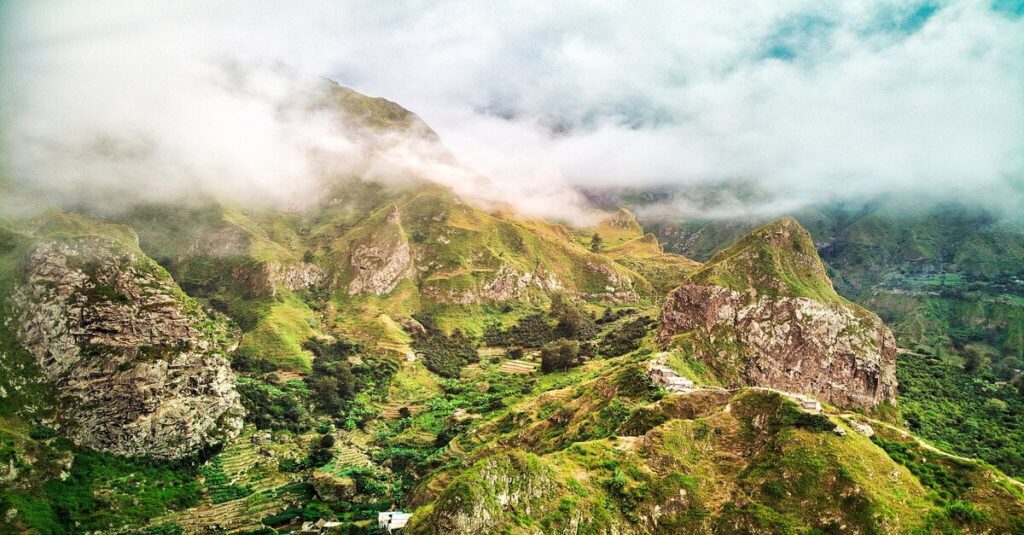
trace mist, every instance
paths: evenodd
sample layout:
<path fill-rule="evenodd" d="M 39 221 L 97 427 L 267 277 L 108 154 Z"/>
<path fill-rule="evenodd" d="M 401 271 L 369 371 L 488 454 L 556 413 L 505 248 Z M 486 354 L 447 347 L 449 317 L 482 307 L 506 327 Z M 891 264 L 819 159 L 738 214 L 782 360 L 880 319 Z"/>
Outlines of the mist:
<path fill-rule="evenodd" d="M 501 6 L 489 2 L 351 2 L 253 3 L 249 2 L 141 3 L 5 2 L 0 13 L 3 178 L 39 198 L 63 204 L 125 205 L 135 201 L 178 200 L 209 196 L 252 205 L 301 206 L 322 196 L 326 179 L 346 175 L 381 181 L 430 180 L 483 204 L 510 203 L 528 215 L 583 222 L 591 212 L 581 189 L 665 187 L 688 188 L 741 180 L 766 194 L 717 206 L 664 203 L 647 210 L 651 217 L 765 215 L 819 203 L 892 194 L 931 199 L 969 201 L 1010 214 L 1024 211 L 1024 21 L 1020 5 L 1002 2 L 732 2 L 622 5 L 587 2 Z M 306 105 L 325 77 L 366 94 L 388 98 L 415 112 L 440 135 L 444 149 L 412 136 L 374 134 L 348 126 L 342 117 Z"/>

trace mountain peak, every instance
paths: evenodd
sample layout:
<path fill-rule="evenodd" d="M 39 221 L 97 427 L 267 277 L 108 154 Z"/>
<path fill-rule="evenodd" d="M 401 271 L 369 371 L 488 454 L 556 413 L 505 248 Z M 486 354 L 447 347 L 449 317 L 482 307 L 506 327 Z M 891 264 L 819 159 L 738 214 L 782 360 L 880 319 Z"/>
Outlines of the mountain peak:
<path fill-rule="evenodd" d="M 716 371 L 723 380 L 734 385 L 756 385 L 805 394 L 836 405 L 870 407 L 895 400 L 896 389 L 895 366 L 896 345 L 893 336 L 877 316 L 841 298 L 833 288 L 808 232 L 793 219 L 786 217 L 763 226 L 716 255 L 668 296 L 661 315 L 660 339 L 666 343 L 674 340 Z"/>
<path fill-rule="evenodd" d="M 835 291 L 814 245 L 811 235 L 793 217 L 783 217 L 757 229 L 733 245 L 716 254 L 690 278 L 696 282 L 714 283 L 739 291 L 746 291 L 782 297 L 807 297 L 821 301 L 832 302 L 843 300 Z"/>

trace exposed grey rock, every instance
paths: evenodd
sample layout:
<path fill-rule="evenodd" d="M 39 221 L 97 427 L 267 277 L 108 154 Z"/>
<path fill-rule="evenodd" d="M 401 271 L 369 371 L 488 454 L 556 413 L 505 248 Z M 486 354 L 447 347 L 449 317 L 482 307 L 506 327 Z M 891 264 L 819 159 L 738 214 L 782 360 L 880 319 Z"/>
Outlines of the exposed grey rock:
<path fill-rule="evenodd" d="M 686 283 L 669 294 L 661 314 L 659 339 L 664 343 L 679 334 L 689 333 L 687 344 L 698 357 L 735 385 L 754 385 L 807 394 L 836 405 L 869 407 L 896 400 L 895 364 L 896 346 L 892 333 L 874 314 L 850 304 L 822 302 L 802 297 L 772 297 L 763 295 L 753 299 L 748 295 L 718 285 Z"/>
<path fill-rule="evenodd" d="M 387 215 L 386 223 L 371 234 L 353 243 L 350 256 L 350 265 L 354 276 L 347 287 L 350 295 L 369 293 L 381 295 L 391 292 L 402 279 L 413 276 L 415 272 L 410 244 L 401 227 L 400 211 L 395 206 Z"/>
<path fill-rule="evenodd" d="M 325 272 L 315 264 L 304 262 L 300 262 L 286 265 L 276 262 L 260 263 L 257 268 L 243 267 L 234 268 L 231 273 L 235 282 L 245 288 L 248 293 L 255 296 L 275 296 L 279 287 L 291 290 L 297 290 L 317 287 L 323 284 L 326 278 Z"/>
<path fill-rule="evenodd" d="M 311 483 L 318 496 L 324 500 L 331 501 L 342 501 L 351 500 L 357 493 L 356 483 L 352 478 L 336 476 L 320 469 L 313 472 Z"/>
<path fill-rule="evenodd" d="M 77 444 L 122 455 L 143 455 L 161 458 L 179 458 L 232 437 L 241 429 L 243 412 L 225 353 L 226 326 L 209 318 L 179 290 L 167 274 L 152 261 L 127 250 L 112 240 L 89 238 L 69 242 L 47 241 L 36 244 L 26 260 L 26 279 L 12 294 L 10 316 L 5 319 L 27 350 L 33 354 L 46 377 L 58 386 L 63 430 Z"/>
<path fill-rule="evenodd" d="M 534 272 L 522 272 L 509 265 L 503 263 L 491 274 L 483 276 L 470 287 L 457 289 L 444 285 L 433 285 L 428 282 L 421 287 L 424 295 L 435 301 L 454 304 L 475 304 L 516 300 L 528 301 L 531 297 L 531 290 L 543 293 L 552 293 L 563 289 L 562 284 L 554 274 L 540 267 Z"/>
<path fill-rule="evenodd" d="M 530 516 L 539 501 L 550 496 L 558 491 L 558 486 L 550 470 L 520 453 L 495 455 L 480 462 L 474 467 L 474 480 L 457 480 L 442 493 L 429 516 L 419 520 L 410 531 L 414 533 L 439 533 L 462 534 L 490 533 L 513 511 Z"/>

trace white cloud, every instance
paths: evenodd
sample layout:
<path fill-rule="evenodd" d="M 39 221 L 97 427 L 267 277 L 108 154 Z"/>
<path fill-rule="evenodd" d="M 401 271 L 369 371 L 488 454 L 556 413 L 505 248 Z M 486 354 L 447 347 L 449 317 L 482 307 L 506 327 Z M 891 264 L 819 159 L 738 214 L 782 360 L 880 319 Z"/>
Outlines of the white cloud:
<path fill-rule="evenodd" d="M 988 3 L 969 0 L 929 6 L 918 1 L 727 2 L 628 3 L 580 2 L 514 4 L 443 2 L 192 3 L 178 4 L 8 4 L 2 18 L 5 66 L 2 85 L 9 153 L 6 157 L 12 176 L 66 189 L 108 181 L 146 192 L 206 191 L 255 199 L 305 195 L 324 153 L 345 160 L 358 159 L 358 141 L 318 117 L 284 109 L 298 87 L 269 68 L 281 62 L 304 76 L 328 75 L 355 89 L 394 100 L 420 114 L 441 136 L 458 159 L 494 182 L 484 186 L 474 173 L 422 160 L 422 155 L 406 153 L 416 169 L 404 168 L 396 151 L 376 167 L 423 175 L 470 194 L 516 203 L 531 214 L 573 217 L 583 212 L 574 187 L 702 183 L 741 178 L 774 193 L 771 207 L 892 192 L 978 200 L 1009 209 L 1021 209 L 1024 174 L 1024 18 L 992 11 Z M 111 131 L 132 142 L 118 150 L 147 156 L 134 169 L 130 162 L 76 158 L 72 149 Z M 241 90 L 224 76 L 224 63 L 244 65 L 252 75 Z"/>

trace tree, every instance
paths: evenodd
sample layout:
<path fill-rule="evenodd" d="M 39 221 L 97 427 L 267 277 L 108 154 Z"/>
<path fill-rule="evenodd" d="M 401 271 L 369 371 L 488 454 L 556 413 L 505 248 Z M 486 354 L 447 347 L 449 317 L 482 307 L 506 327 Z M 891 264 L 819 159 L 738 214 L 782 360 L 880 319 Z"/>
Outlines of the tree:
<path fill-rule="evenodd" d="M 584 328 L 584 318 L 583 314 L 575 304 L 571 304 L 564 308 L 562 315 L 558 319 L 558 330 L 564 335 L 569 338 L 577 338 L 582 332 Z"/>
<path fill-rule="evenodd" d="M 579 365 L 579 344 L 575 341 L 562 339 L 543 346 L 540 351 L 541 359 L 541 368 L 544 373 L 548 373 L 567 370 Z"/>
<path fill-rule="evenodd" d="M 998 365 L 1000 369 L 999 376 L 1005 380 L 1010 381 L 1014 380 L 1017 375 L 1016 369 L 1021 369 L 1024 365 L 1018 358 L 1011 356 L 1002 359 Z"/>
<path fill-rule="evenodd" d="M 967 373 L 972 374 L 976 373 L 981 366 L 982 358 L 979 352 L 974 347 L 969 347 L 964 351 L 965 362 L 964 369 Z"/>
<path fill-rule="evenodd" d="M 319 408 L 330 414 L 336 414 L 342 409 L 344 401 L 351 399 L 354 395 L 354 379 L 349 363 L 336 361 L 321 364 L 314 360 L 313 372 L 307 379 L 307 383 Z"/>
<path fill-rule="evenodd" d="M 344 402 L 353 398 L 355 394 L 355 379 L 351 365 L 348 361 L 348 356 L 356 353 L 358 346 L 345 340 L 326 342 L 314 339 L 306 342 L 304 346 L 316 355 L 312 368 L 312 373 L 304 379 L 312 393 L 318 408 L 330 414 L 337 414 L 343 408 Z"/>
<path fill-rule="evenodd" d="M 334 438 L 330 435 L 325 435 L 319 439 L 312 439 L 310 452 L 308 456 L 308 464 L 312 467 L 319 467 L 327 464 L 333 458 L 333 454 L 331 450 L 334 444 Z"/>
<path fill-rule="evenodd" d="M 557 319 L 561 317 L 565 309 L 570 303 L 570 301 L 564 293 L 559 291 L 554 293 L 551 295 L 550 314 L 552 317 Z"/>
<path fill-rule="evenodd" d="M 602 239 L 599 234 L 595 232 L 591 238 L 590 247 L 591 251 L 596 253 L 600 250 L 602 243 Z"/>
<path fill-rule="evenodd" d="M 996 413 L 1000 414 L 1004 412 L 1008 409 L 1008 404 L 1004 401 L 1000 399 L 996 398 L 990 398 L 986 400 L 985 405 L 986 409 L 990 412 Z"/>
<path fill-rule="evenodd" d="M 552 294 L 551 311 L 551 316 L 557 320 L 556 332 L 564 338 L 579 339 L 584 339 L 593 329 L 594 318 L 585 314 L 576 303 L 561 293 Z"/>

